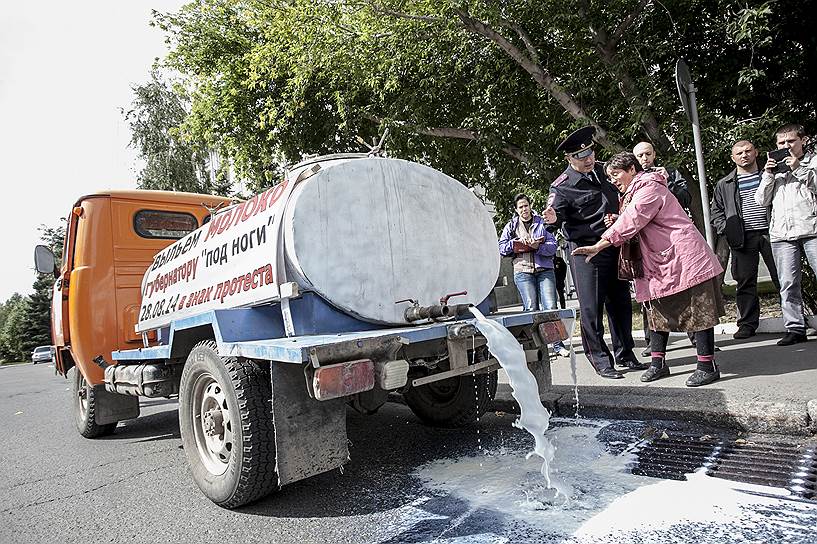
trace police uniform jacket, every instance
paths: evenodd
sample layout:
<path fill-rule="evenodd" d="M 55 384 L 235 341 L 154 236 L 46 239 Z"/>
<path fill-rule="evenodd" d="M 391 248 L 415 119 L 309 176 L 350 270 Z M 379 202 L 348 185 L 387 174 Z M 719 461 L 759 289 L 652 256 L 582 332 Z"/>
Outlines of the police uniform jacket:
<path fill-rule="evenodd" d="M 555 210 L 557 218 L 555 226 L 561 226 L 567 240 L 580 245 L 590 245 L 598 241 L 607 228 L 604 222 L 605 214 L 618 214 L 620 205 L 620 192 L 608 179 L 604 171 L 603 163 L 597 161 L 594 168 L 595 177 L 588 173 L 580 173 L 570 167 L 552 183 L 549 196 L 549 205 Z"/>

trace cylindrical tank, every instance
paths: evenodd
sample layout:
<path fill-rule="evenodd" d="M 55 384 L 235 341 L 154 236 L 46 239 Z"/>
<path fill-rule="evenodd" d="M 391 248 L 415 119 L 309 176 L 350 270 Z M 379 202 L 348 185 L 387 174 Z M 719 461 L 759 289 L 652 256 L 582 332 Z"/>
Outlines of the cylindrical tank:
<path fill-rule="evenodd" d="M 391 325 L 407 324 L 404 314 L 410 303 L 397 301 L 413 299 L 423 306 L 437 304 L 442 296 L 466 290 L 468 295 L 453 297 L 450 303 L 480 303 L 488 296 L 495 284 L 499 269 L 496 231 L 489 214 L 478 198 L 458 181 L 429 167 L 403 160 L 374 157 L 331 156 L 302 163 L 290 171 L 285 186 L 276 191 L 265 209 L 249 200 L 242 210 L 227 210 L 215 216 L 212 221 L 160 253 L 143 281 L 143 306 L 139 330 L 162 326 L 172 319 L 210 309 L 252 306 L 276 300 L 278 286 L 288 282 L 297 282 L 301 291 L 313 291 L 339 310 L 366 321 Z M 161 309 L 145 307 L 155 296 L 157 286 L 163 298 L 176 296 L 182 299 L 163 303 Z M 174 269 L 186 273 L 186 281 L 161 281 L 157 278 L 170 277 Z M 265 264 L 274 268 L 274 294 L 263 271 Z M 197 258 L 195 277 L 185 261 Z M 186 246 L 194 245 L 185 258 L 180 249 Z M 194 236 L 196 244 L 186 240 Z"/>

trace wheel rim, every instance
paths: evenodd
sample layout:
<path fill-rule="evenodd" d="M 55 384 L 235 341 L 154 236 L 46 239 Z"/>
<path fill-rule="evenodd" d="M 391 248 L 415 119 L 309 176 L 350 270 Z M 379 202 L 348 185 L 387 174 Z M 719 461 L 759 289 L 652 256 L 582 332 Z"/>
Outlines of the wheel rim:
<path fill-rule="evenodd" d="M 450 379 L 441 380 L 437 382 L 433 382 L 426 385 L 426 394 L 435 401 L 440 402 L 450 402 L 455 398 L 460 387 L 460 381 L 456 378 L 448 378 Z"/>
<path fill-rule="evenodd" d="M 215 475 L 222 475 L 228 469 L 234 446 L 234 437 L 232 427 L 231 416 L 224 389 L 218 381 L 208 372 L 199 376 L 195 381 L 192 392 L 192 424 L 198 455 L 209 472 Z"/>
<path fill-rule="evenodd" d="M 88 408 L 88 386 L 81 372 L 77 368 L 77 383 L 76 400 L 78 412 L 84 421 L 87 418 Z"/>

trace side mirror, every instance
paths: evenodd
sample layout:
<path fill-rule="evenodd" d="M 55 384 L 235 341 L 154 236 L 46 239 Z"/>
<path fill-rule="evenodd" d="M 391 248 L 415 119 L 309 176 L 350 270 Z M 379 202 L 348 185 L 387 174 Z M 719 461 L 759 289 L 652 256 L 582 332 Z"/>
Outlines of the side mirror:
<path fill-rule="evenodd" d="M 55 278 L 59 276 L 59 271 L 57 268 L 54 255 L 50 248 L 44 245 L 36 245 L 34 254 L 35 268 L 39 273 L 46 274 L 53 274 Z"/>

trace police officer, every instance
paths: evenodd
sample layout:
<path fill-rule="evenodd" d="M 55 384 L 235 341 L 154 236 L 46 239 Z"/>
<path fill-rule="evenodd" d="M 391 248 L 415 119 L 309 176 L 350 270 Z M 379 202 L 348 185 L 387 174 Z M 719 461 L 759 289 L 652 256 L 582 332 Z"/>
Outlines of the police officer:
<path fill-rule="evenodd" d="M 571 269 L 580 306 L 583 350 L 598 374 L 606 378 L 623 378 L 622 374 L 614 368 L 614 363 L 634 369 L 643 370 L 648 366 L 639 362 L 633 352 L 631 297 L 628 282 L 618 279 L 618 248 L 611 247 L 604 250 L 587 263 L 583 257 L 570 257 Z M 576 247 L 595 244 L 606 229 L 605 216 L 619 213 L 619 191 L 608 179 L 601 162 L 596 162 L 593 146 L 594 127 L 588 126 L 573 132 L 556 149 L 565 154 L 569 166 L 551 185 L 547 208 L 544 213 L 545 222 L 562 227 L 569 246 L 568 256 Z M 604 339 L 602 312 L 606 307 L 615 357 L 610 351 Z"/>

